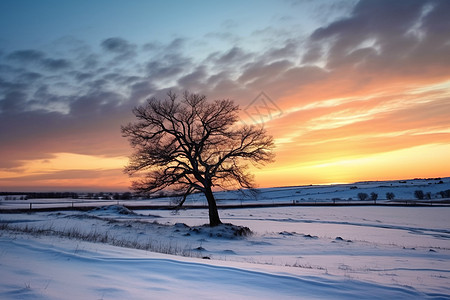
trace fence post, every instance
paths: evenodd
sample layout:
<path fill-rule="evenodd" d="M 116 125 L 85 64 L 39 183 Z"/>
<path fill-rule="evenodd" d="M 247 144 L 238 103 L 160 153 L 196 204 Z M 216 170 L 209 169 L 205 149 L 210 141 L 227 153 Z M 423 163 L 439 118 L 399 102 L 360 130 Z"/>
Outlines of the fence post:
<path fill-rule="evenodd" d="M 30 203 L 30 205 L 29 209 L 32 210 L 32 203 Z"/>

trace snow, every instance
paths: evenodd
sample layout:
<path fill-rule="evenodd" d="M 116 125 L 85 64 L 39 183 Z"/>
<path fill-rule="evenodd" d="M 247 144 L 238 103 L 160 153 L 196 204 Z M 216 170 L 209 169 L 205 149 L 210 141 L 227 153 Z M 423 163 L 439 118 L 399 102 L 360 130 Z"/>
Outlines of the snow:
<path fill-rule="evenodd" d="M 250 228 L 254 233 L 249 236 L 236 236 L 232 227 L 225 225 L 215 228 L 202 225 L 208 222 L 208 212 L 204 209 L 181 210 L 176 213 L 170 210 L 131 210 L 120 205 L 97 207 L 85 212 L 67 211 L 19 213 L 0 213 L 0 299 L 275 299 L 450 299 L 450 206 L 305 206 L 220 209 L 220 214 L 223 222 Z M 273 191 L 281 202 L 284 194 L 288 199 L 297 188 Z M 380 183 L 362 183 L 353 193 L 364 187 L 378 193 Z M 334 197 L 324 186 L 322 191 L 317 187 L 311 187 L 316 194 Z M 427 187 L 443 190 L 442 184 L 431 185 L 425 183 Z M 413 189 L 420 185 L 414 180 Z"/>
<path fill-rule="evenodd" d="M 298 204 L 313 203 L 362 203 L 358 198 L 358 193 L 365 193 L 369 195 L 373 192 L 378 194 L 377 203 L 387 204 L 392 203 L 414 203 L 418 201 L 413 194 L 417 190 L 422 190 L 425 194 L 429 193 L 432 198 L 419 201 L 432 205 L 448 199 L 441 199 L 440 191 L 450 190 L 450 177 L 442 178 L 421 179 L 393 181 L 373 181 L 348 184 L 319 185 L 284 187 L 258 189 L 256 197 L 249 192 L 221 191 L 214 193 L 219 205 L 233 205 L 294 203 Z M 150 199 L 128 200 L 97 200 L 75 199 L 40 199 L 18 200 L 6 200 L 4 196 L 0 196 L 0 210 L 15 209 L 28 209 L 31 203 L 32 208 L 73 207 L 93 207 L 109 205 L 125 205 L 129 207 L 144 206 L 171 206 L 180 198 L 168 197 Z M 193 194 L 188 196 L 185 205 L 198 206 L 207 204 L 205 198 L 202 194 Z M 394 193 L 395 197 L 394 201 L 387 201 L 386 196 L 387 192 Z M 366 203 L 374 202 L 368 199 Z"/>
<path fill-rule="evenodd" d="M 3 275 L 0 292 L 1 299 L 190 299 L 296 299 L 301 298 L 316 299 L 329 297 L 335 299 L 359 299 L 364 298 L 383 299 L 387 297 L 404 298 L 418 298 L 426 295 L 407 287 L 388 287 L 366 282 L 332 276 L 300 276 L 283 272 L 284 267 L 275 272 L 269 267 L 260 266 L 258 270 L 247 264 L 237 263 L 217 264 L 189 259 L 182 260 L 166 255 L 160 255 L 143 251 L 126 249 L 77 241 L 75 249 L 70 242 L 51 239 L 17 237 L 13 240 L 2 237 L 0 241 L 2 248 L 2 271 Z"/>

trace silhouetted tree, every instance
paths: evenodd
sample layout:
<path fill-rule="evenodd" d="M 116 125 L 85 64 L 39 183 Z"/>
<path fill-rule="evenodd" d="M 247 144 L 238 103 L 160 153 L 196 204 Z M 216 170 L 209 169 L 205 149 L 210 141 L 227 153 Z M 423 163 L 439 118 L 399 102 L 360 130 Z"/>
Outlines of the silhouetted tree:
<path fill-rule="evenodd" d="M 450 198 L 450 189 L 448 190 L 440 191 L 439 194 L 440 194 L 442 198 Z"/>
<path fill-rule="evenodd" d="M 371 192 L 370 196 L 371 200 L 373 200 L 374 202 L 375 204 L 378 197 L 378 194 L 374 192 Z"/>
<path fill-rule="evenodd" d="M 367 199 L 368 198 L 368 194 L 366 193 L 358 193 L 357 195 L 360 200 L 363 201 Z"/>
<path fill-rule="evenodd" d="M 123 136 L 128 138 L 131 145 L 135 150 L 125 171 L 131 175 L 147 171 L 145 175 L 133 182 L 133 189 L 141 194 L 154 193 L 170 187 L 183 196 L 178 205 L 182 206 L 188 195 L 196 191 L 203 192 L 208 202 L 210 226 L 215 226 L 221 224 L 213 191 L 213 187 L 226 189 L 233 188 L 253 188 L 253 177 L 248 171 L 247 162 L 260 165 L 273 160 L 273 140 L 262 127 L 242 125 L 237 124 L 239 107 L 230 100 L 217 100 L 209 103 L 204 95 L 185 92 L 181 100 L 173 93 L 169 92 L 165 100 L 149 99 L 146 105 L 136 107 L 133 111 L 138 121 L 122 127 Z"/>
<path fill-rule="evenodd" d="M 414 196 L 419 200 L 423 200 L 424 198 L 424 192 L 421 190 L 417 190 L 414 192 Z"/>
<path fill-rule="evenodd" d="M 129 192 L 125 192 L 121 195 L 121 199 L 124 200 L 128 200 L 132 199 L 132 194 Z"/>
<path fill-rule="evenodd" d="M 391 192 L 387 192 L 386 195 L 386 199 L 390 200 L 394 200 L 395 196 L 395 194 Z"/>

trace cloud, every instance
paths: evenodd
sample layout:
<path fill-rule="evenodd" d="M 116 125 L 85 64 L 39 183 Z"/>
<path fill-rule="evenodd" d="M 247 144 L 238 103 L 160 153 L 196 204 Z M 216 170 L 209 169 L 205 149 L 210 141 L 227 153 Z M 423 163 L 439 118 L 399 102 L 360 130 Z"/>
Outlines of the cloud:
<path fill-rule="evenodd" d="M 450 113 L 450 109 L 448 105 L 448 90 L 444 88 L 440 90 L 436 89 L 421 92 L 405 91 L 399 88 L 396 93 L 392 92 L 374 97 L 369 100 L 355 98 L 331 101 L 327 104 L 313 106 L 298 111 L 285 114 L 283 118 L 276 120 L 271 124 L 269 129 L 280 141 L 278 150 L 279 158 L 277 159 L 280 164 L 288 164 L 294 161 L 311 162 L 325 160 L 333 160 L 367 156 L 385 152 L 400 150 L 417 146 L 431 144 L 450 144 L 450 130 L 446 116 Z M 303 149 L 300 152 L 294 149 Z"/>
<path fill-rule="evenodd" d="M 429 41 L 433 41 L 437 39 L 436 43 L 442 43 L 446 44 L 450 39 L 448 35 L 448 29 L 450 26 L 450 21 L 448 17 L 448 12 L 450 9 L 450 4 L 448 1 L 444 1 L 435 1 L 429 2 L 428 6 L 424 6 L 422 11 L 424 15 L 421 26 L 421 29 L 425 31 L 427 35 Z"/>
<path fill-rule="evenodd" d="M 12 112 L 21 111 L 25 108 L 26 98 L 26 94 L 18 90 L 14 90 L 6 93 L 3 99 L 1 99 L 0 104 L 0 111 L 3 112 Z"/>
<path fill-rule="evenodd" d="M 50 158 L 54 152 L 72 152 L 81 154 L 115 156 L 129 154 L 129 148 L 126 140 L 121 137 L 120 126 L 131 118 L 131 109 L 136 103 L 127 100 L 127 91 L 131 88 L 133 71 L 108 68 L 108 61 L 99 59 L 96 53 L 73 51 L 74 55 L 63 59 L 50 57 L 51 53 L 31 50 L 13 52 L 0 62 L 0 87 L 0 128 L 8 128 L 8 130 L 0 130 L 0 138 L 2 145 L 0 149 L 0 168 L 19 168 L 36 159 Z M 91 68 L 86 68 L 85 63 L 90 59 L 96 63 Z M 13 66 L 18 63 L 22 63 L 21 68 Z M 116 88 L 123 86 L 122 90 Z M 53 72 L 58 72 L 56 77 Z"/>
<path fill-rule="evenodd" d="M 290 39 L 289 39 L 284 42 L 284 46 L 282 43 L 281 47 L 269 49 L 265 55 L 271 60 L 277 59 L 281 59 L 290 58 L 288 59 L 296 58 L 300 46 L 300 42 Z"/>
<path fill-rule="evenodd" d="M 134 51 L 134 46 L 124 39 L 117 37 L 114 37 L 103 40 L 101 43 L 102 48 L 107 51 L 113 53 L 122 55 L 124 54 L 128 54 Z"/>
<path fill-rule="evenodd" d="M 192 90 L 190 91 L 197 90 L 200 92 L 203 88 L 204 90 L 204 85 L 205 81 L 208 76 L 208 74 L 205 67 L 204 66 L 200 66 L 192 72 L 182 77 L 178 80 L 178 84 L 179 84 L 181 89 Z"/>
<path fill-rule="evenodd" d="M 35 65 L 39 65 L 50 71 L 57 71 L 63 69 L 70 68 L 71 64 L 68 60 L 62 59 L 46 58 L 46 54 L 41 51 L 30 49 L 26 50 L 20 50 L 12 52 L 8 55 L 7 54 L 7 59 L 11 61 L 17 62 L 21 64 L 25 64 L 34 63 Z"/>
<path fill-rule="evenodd" d="M 246 54 L 244 50 L 239 47 L 236 46 L 230 49 L 230 50 L 219 57 L 216 61 L 217 63 L 221 65 L 225 65 L 241 63 L 248 60 L 251 56 L 251 54 L 247 53 Z"/>
<path fill-rule="evenodd" d="M 81 58 L 80 61 L 80 65 L 82 66 L 82 70 L 88 72 L 86 71 L 91 71 L 97 69 L 100 63 L 98 54 L 90 53 Z"/>
<path fill-rule="evenodd" d="M 48 59 L 43 59 L 41 62 L 44 67 L 48 70 L 53 71 L 58 71 L 60 70 L 69 68 L 71 65 L 71 64 L 68 60 L 64 59 L 56 59 L 46 58 Z"/>
<path fill-rule="evenodd" d="M 89 155 L 116 156 L 127 156 L 130 151 L 126 140 L 121 137 L 120 125 L 125 124 L 131 117 L 131 107 L 121 110 L 106 107 L 103 111 L 98 106 L 86 104 L 87 107 L 79 108 L 78 114 L 66 115 L 55 112 L 34 111 L 3 114 L 0 119 L 0 127 L 10 129 L 0 131 L 0 139 L 2 143 L 0 150 L 0 168 L 16 168 L 24 165 L 27 161 L 52 157 L 52 153 L 68 152 Z M 90 106 L 94 110 L 91 112 L 86 111 Z"/>
<path fill-rule="evenodd" d="M 142 100 L 146 99 L 153 94 L 158 91 L 158 88 L 148 80 L 138 79 L 142 80 L 132 84 L 131 87 L 131 92 L 130 99 L 133 103 L 137 104 L 141 102 Z"/>
<path fill-rule="evenodd" d="M 187 57 L 177 53 L 167 53 L 160 58 L 152 60 L 146 64 L 147 74 L 150 79 L 174 79 L 186 72 L 192 67 L 192 63 L 191 58 Z"/>
<path fill-rule="evenodd" d="M 327 60 L 327 68 L 332 69 L 351 67 L 374 73 L 379 72 L 414 74 L 421 72 L 420 68 L 424 67 L 428 70 L 435 68 L 439 68 L 442 60 L 447 67 L 450 63 L 450 48 L 448 35 L 441 33 L 450 30 L 450 23 L 443 19 L 441 11 L 449 11 L 449 6 L 443 1 L 394 1 L 360 1 L 355 7 L 350 17 L 332 23 L 315 31 L 310 38 L 309 52 L 304 61 L 308 62 L 312 61 L 313 53 L 323 53 L 322 58 Z M 439 38 L 434 38 L 439 31 Z M 435 27 L 439 23 L 439 30 Z"/>
<path fill-rule="evenodd" d="M 86 72 L 75 71 L 72 73 L 75 79 L 79 82 L 88 81 L 88 80 L 93 78 L 94 76 L 94 74 Z"/>
<path fill-rule="evenodd" d="M 16 61 L 24 63 L 35 62 L 37 62 L 41 60 L 45 57 L 44 53 L 40 51 L 31 49 L 27 49 L 29 50 L 21 50 L 15 51 L 6 56 L 10 60 Z"/>
<path fill-rule="evenodd" d="M 34 82 L 38 80 L 43 78 L 43 75 L 37 72 L 24 72 L 19 75 L 18 80 L 21 82 Z"/>

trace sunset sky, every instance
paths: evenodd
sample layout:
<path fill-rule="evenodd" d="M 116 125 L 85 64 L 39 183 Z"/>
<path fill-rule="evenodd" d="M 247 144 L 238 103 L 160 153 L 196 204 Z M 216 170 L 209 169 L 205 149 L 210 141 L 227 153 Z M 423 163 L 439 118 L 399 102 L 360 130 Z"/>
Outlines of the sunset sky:
<path fill-rule="evenodd" d="M 107 0 L 101 1 L 1 0 L 0 5 L 0 191 L 127 191 L 131 180 L 122 172 L 131 152 L 128 141 L 121 136 L 120 127 L 133 120 L 132 109 L 150 97 L 163 97 L 169 90 L 199 92 L 211 99 L 231 98 L 242 107 L 242 122 L 261 121 L 276 141 L 276 162 L 254 171 L 257 185 L 261 187 L 349 182 L 373 180 L 450 176 L 450 1 L 381 0 L 365 1 L 275 1 L 139 1 Z"/>

